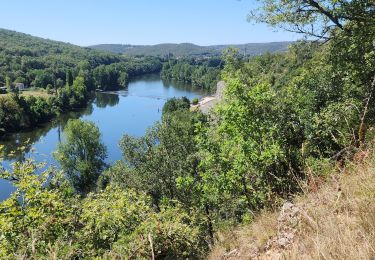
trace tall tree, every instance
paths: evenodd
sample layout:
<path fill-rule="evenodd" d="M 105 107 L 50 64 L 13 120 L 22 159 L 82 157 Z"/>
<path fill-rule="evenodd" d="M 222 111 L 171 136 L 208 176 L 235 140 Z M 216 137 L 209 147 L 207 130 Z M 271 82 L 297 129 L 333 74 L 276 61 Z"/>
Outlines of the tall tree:
<path fill-rule="evenodd" d="M 70 86 L 73 84 L 73 78 L 72 71 L 69 69 L 66 73 L 66 83 L 69 87 Z"/>
<path fill-rule="evenodd" d="M 86 122 L 79 120 L 70 120 L 67 124 L 64 132 L 66 136 L 66 141 L 58 146 L 57 152 L 55 154 L 56 159 L 58 160 L 62 168 L 66 173 L 77 191 L 85 194 L 94 189 L 99 176 L 106 166 L 104 161 L 107 156 L 106 148 L 100 139 L 101 134 L 98 128 L 91 122 Z"/>
<path fill-rule="evenodd" d="M 10 77 L 7 76 L 5 79 L 5 86 L 8 88 L 12 87 L 11 86 L 11 81 Z"/>

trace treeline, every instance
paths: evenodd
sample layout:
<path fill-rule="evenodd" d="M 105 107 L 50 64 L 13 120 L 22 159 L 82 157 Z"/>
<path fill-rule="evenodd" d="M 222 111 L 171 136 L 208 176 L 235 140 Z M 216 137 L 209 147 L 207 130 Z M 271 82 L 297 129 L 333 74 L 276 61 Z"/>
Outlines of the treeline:
<path fill-rule="evenodd" d="M 149 73 L 157 73 L 161 71 L 162 67 L 162 63 L 160 59 L 150 57 L 146 57 L 146 58 L 130 60 L 126 62 L 122 62 L 114 63 L 110 65 L 101 65 L 97 67 L 93 70 L 93 78 L 96 89 L 107 90 L 116 90 L 120 88 L 125 88 L 130 80 L 137 76 L 143 75 Z"/>
<path fill-rule="evenodd" d="M 225 49 L 230 48 L 235 48 L 239 50 L 239 52 L 246 56 L 252 56 L 264 54 L 268 52 L 272 53 L 285 52 L 288 48 L 288 46 L 293 42 L 272 42 L 268 43 L 258 43 L 236 44 L 223 45 L 201 46 L 189 43 L 173 44 L 142 45 L 132 45 L 110 44 L 103 44 L 91 46 L 89 47 L 97 50 L 101 50 L 119 54 L 123 54 L 129 56 L 142 56 L 175 57 L 180 58 L 185 57 L 195 57 L 199 58 L 204 57 L 220 57 Z"/>
<path fill-rule="evenodd" d="M 220 80 L 220 72 L 222 68 L 223 64 L 222 60 L 218 58 L 211 58 L 206 60 L 192 59 L 172 59 L 164 63 L 161 72 L 161 77 L 164 79 L 171 79 L 185 82 L 194 86 L 198 87 L 214 92 L 216 87 L 217 82 Z"/>

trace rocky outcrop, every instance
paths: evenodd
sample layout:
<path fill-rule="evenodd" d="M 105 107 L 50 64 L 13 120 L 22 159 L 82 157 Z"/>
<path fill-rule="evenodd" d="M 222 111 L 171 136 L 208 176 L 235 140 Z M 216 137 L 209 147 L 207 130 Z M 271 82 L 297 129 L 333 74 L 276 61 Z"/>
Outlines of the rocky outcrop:
<path fill-rule="evenodd" d="M 191 108 L 193 110 L 200 109 L 204 114 L 208 114 L 209 112 L 215 105 L 217 103 L 223 98 L 223 94 L 225 87 L 225 82 L 223 81 L 221 81 L 217 83 L 217 89 L 215 95 L 211 96 L 207 96 L 201 99 L 197 105 L 192 105 Z"/>
<path fill-rule="evenodd" d="M 290 202 L 286 202 L 282 207 L 278 219 L 278 232 L 277 236 L 268 240 L 267 244 L 265 248 L 268 251 L 277 248 L 287 248 L 291 244 L 292 244 L 296 229 L 300 220 L 300 208 L 296 205 Z"/>

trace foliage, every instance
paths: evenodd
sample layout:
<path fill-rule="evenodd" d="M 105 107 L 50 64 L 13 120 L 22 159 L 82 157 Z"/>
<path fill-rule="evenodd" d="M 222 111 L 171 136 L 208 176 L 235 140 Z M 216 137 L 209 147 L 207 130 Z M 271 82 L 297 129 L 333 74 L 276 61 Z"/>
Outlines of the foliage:
<path fill-rule="evenodd" d="M 17 130 L 19 125 L 20 125 L 22 115 L 22 111 L 20 107 L 16 101 L 16 97 L 12 96 L 9 98 L 0 97 L 0 124 L 1 128 L 0 130 L 3 134 L 4 133 L 8 131 L 12 131 Z"/>
<path fill-rule="evenodd" d="M 191 60 L 170 60 L 164 64 L 161 73 L 162 78 L 167 79 L 171 79 L 186 82 L 194 86 L 209 90 L 214 92 L 216 85 L 219 80 L 219 76 L 220 72 L 221 62 L 217 64 L 211 63 L 212 59 L 210 59 L 203 63 L 198 63 L 193 59 Z M 215 65 L 212 68 L 211 65 Z"/>
<path fill-rule="evenodd" d="M 98 89 L 105 90 L 114 90 L 126 87 L 130 79 L 134 78 L 134 77 L 148 73 L 155 73 L 160 71 L 162 66 L 160 60 L 155 58 L 147 57 L 140 61 L 138 60 L 129 60 L 128 62 L 124 62 L 114 63 L 110 65 L 101 65 L 94 69 L 93 74 L 95 85 Z"/>
<path fill-rule="evenodd" d="M 87 197 L 82 204 L 82 212 L 80 218 L 83 228 L 82 228 L 80 240 L 82 241 L 82 245 L 90 255 L 100 255 L 111 249 L 114 243 L 122 238 L 127 237 L 144 221 L 152 211 L 149 205 L 148 198 L 133 191 L 125 191 L 118 188 L 109 187 L 104 191 L 102 191 L 97 194 L 93 194 Z"/>
<path fill-rule="evenodd" d="M 136 230 L 129 236 L 121 238 L 114 246 L 113 251 L 108 255 L 120 257 L 140 259 L 181 259 L 185 258 L 194 259 L 198 259 L 204 255 L 205 246 L 201 244 L 201 235 L 195 215 L 183 210 L 179 205 L 167 206 L 161 206 L 160 212 L 150 214 L 146 220 L 138 226 Z"/>
<path fill-rule="evenodd" d="M 85 198 L 80 198 L 75 196 L 70 186 L 61 173 L 52 168 L 37 175 L 38 166 L 31 161 L 23 163 L 15 163 L 12 172 L 3 171 L 0 177 L 13 182 L 17 189 L 8 200 L 0 202 L 0 257 L 5 259 L 17 257 L 30 258 L 56 258 L 60 259 L 95 258 L 146 258 L 152 256 L 170 259 L 185 257 L 199 258 L 203 255 L 205 248 L 201 243 L 201 231 L 194 216 L 177 205 L 164 205 L 157 211 L 151 207 L 150 200 L 146 195 L 130 190 L 126 190 L 110 186 L 96 194 L 91 194 Z"/>
<path fill-rule="evenodd" d="M 162 121 L 153 128 L 149 130 L 144 137 L 137 138 L 126 135 L 123 137 L 120 143 L 125 159 L 124 163 L 112 169 L 109 176 L 111 176 L 110 182 L 114 183 L 114 178 L 120 180 L 126 179 L 125 184 L 138 190 L 142 190 L 149 194 L 157 204 L 164 198 L 179 199 L 184 202 L 186 198 L 178 189 L 176 179 L 182 176 L 189 176 L 195 174 L 197 165 L 197 159 L 194 155 L 196 148 L 194 137 L 194 126 L 196 122 L 203 120 L 201 115 L 191 113 L 187 110 L 177 110 L 163 115 Z M 123 177 L 117 177 L 117 175 L 126 175 Z M 119 185 L 124 185 L 121 181 Z"/>
<path fill-rule="evenodd" d="M 197 105 L 199 101 L 199 99 L 197 98 L 193 98 L 191 102 L 193 105 Z"/>
<path fill-rule="evenodd" d="M 61 253 L 68 252 L 69 241 L 74 238 L 73 233 L 75 226 L 75 219 L 77 207 L 76 201 L 66 181 L 62 178 L 62 174 L 54 170 L 52 171 L 48 170 L 39 175 L 34 174 L 38 167 L 31 160 L 24 163 L 15 163 L 13 167 L 13 172 L 2 172 L 0 177 L 12 181 L 17 189 L 11 196 L 11 197 L 0 203 L 0 257 L 5 259 L 10 258 L 14 258 L 16 255 L 26 257 L 40 257 L 48 255 L 53 255 L 49 251 L 54 246 L 59 244 Z"/>
<path fill-rule="evenodd" d="M 86 86 L 85 86 L 83 77 L 77 77 L 72 84 L 72 86 L 66 86 L 60 89 L 57 95 L 51 95 L 46 98 L 42 97 L 29 96 L 25 97 L 18 94 L 19 93 L 14 93 L 0 97 L 0 137 L 9 132 L 18 131 L 22 129 L 31 128 L 39 125 L 48 121 L 59 114 L 70 110 L 82 108 L 86 106 L 89 98 Z"/>
<path fill-rule="evenodd" d="M 167 101 L 164 105 L 163 108 L 163 115 L 167 114 L 180 110 L 189 110 L 190 106 L 190 102 L 188 98 L 184 97 L 182 98 L 172 98 L 168 100 Z"/>
<path fill-rule="evenodd" d="M 204 190 L 208 197 L 210 204 L 226 212 L 227 217 L 234 218 L 240 214 L 244 214 L 248 210 L 255 210 L 274 199 L 274 194 L 284 194 L 292 191 L 296 188 L 295 178 L 298 173 L 299 165 L 299 148 L 302 141 L 295 113 L 288 104 L 283 103 L 283 101 L 268 84 L 260 84 L 249 88 L 237 80 L 227 80 L 226 97 L 229 101 L 218 108 L 217 115 L 219 119 L 215 128 L 204 131 L 199 139 L 202 154 L 204 159 L 201 164 L 203 171 L 201 175 L 202 179 L 200 189 Z"/>
<path fill-rule="evenodd" d="M 66 141 L 58 146 L 55 156 L 74 187 L 77 191 L 85 194 L 94 189 L 100 174 L 104 169 L 106 165 L 104 161 L 107 155 L 106 152 L 106 147 L 101 142 L 99 129 L 91 122 L 86 122 L 79 120 L 69 120 L 64 130 L 64 134 L 66 135 Z"/>
<path fill-rule="evenodd" d="M 280 0 L 276 1 L 262 0 L 260 9 L 250 12 L 249 19 L 254 19 L 259 22 L 264 22 L 272 26 L 277 26 L 290 31 L 304 34 L 309 36 L 328 39 L 333 35 L 332 32 L 336 29 L 348 32 L 352 31 L 347 26 L 348 23 L 365 24 L 369 25 L 374 22 L 374 3 L 370 0 L 357 0 L 353 1 L 349 0 L 338 1 L 334 0 L 315 0 L 295 1 L 291 0 L 285 1 Z"/>

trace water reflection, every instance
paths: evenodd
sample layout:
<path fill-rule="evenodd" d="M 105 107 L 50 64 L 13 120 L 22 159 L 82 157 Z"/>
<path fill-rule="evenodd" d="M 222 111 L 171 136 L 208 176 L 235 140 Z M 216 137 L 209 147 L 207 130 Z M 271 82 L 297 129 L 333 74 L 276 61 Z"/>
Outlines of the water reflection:
<path fill-rule="evenodd" d="M 77 119 L 85 115 L 89 115 L 93 113 L 93 108 L 92 104 L 88 104 L 87 108 L 77 111 L 64 114 L 43 125 L 30 131 L 26 131 L 8 135 L 1 141 L 1 145 L 3 145 L 3 149 L 1 157 L 6 161 L 20 161 L 24 160 L 27 155 L 31 153 L 36 153 L 35 149 L 33 149 L 33 145 L 38 142 L 42 142 L 43 138 L 52 130 L 50 129 L 56 129 L 57 133 L 57 143 L 61 142 L 61 136 L 64 129 L 69 119 Z"/>
<path fill-rule="evenodd" d="M 96 93 L 96 98 L 94 102 L 96 106 L 100 108 L 104 108 L 108 106 L 112 107 L 117 105 L 119 102 L 119 95 L 115 93 Z"/>

